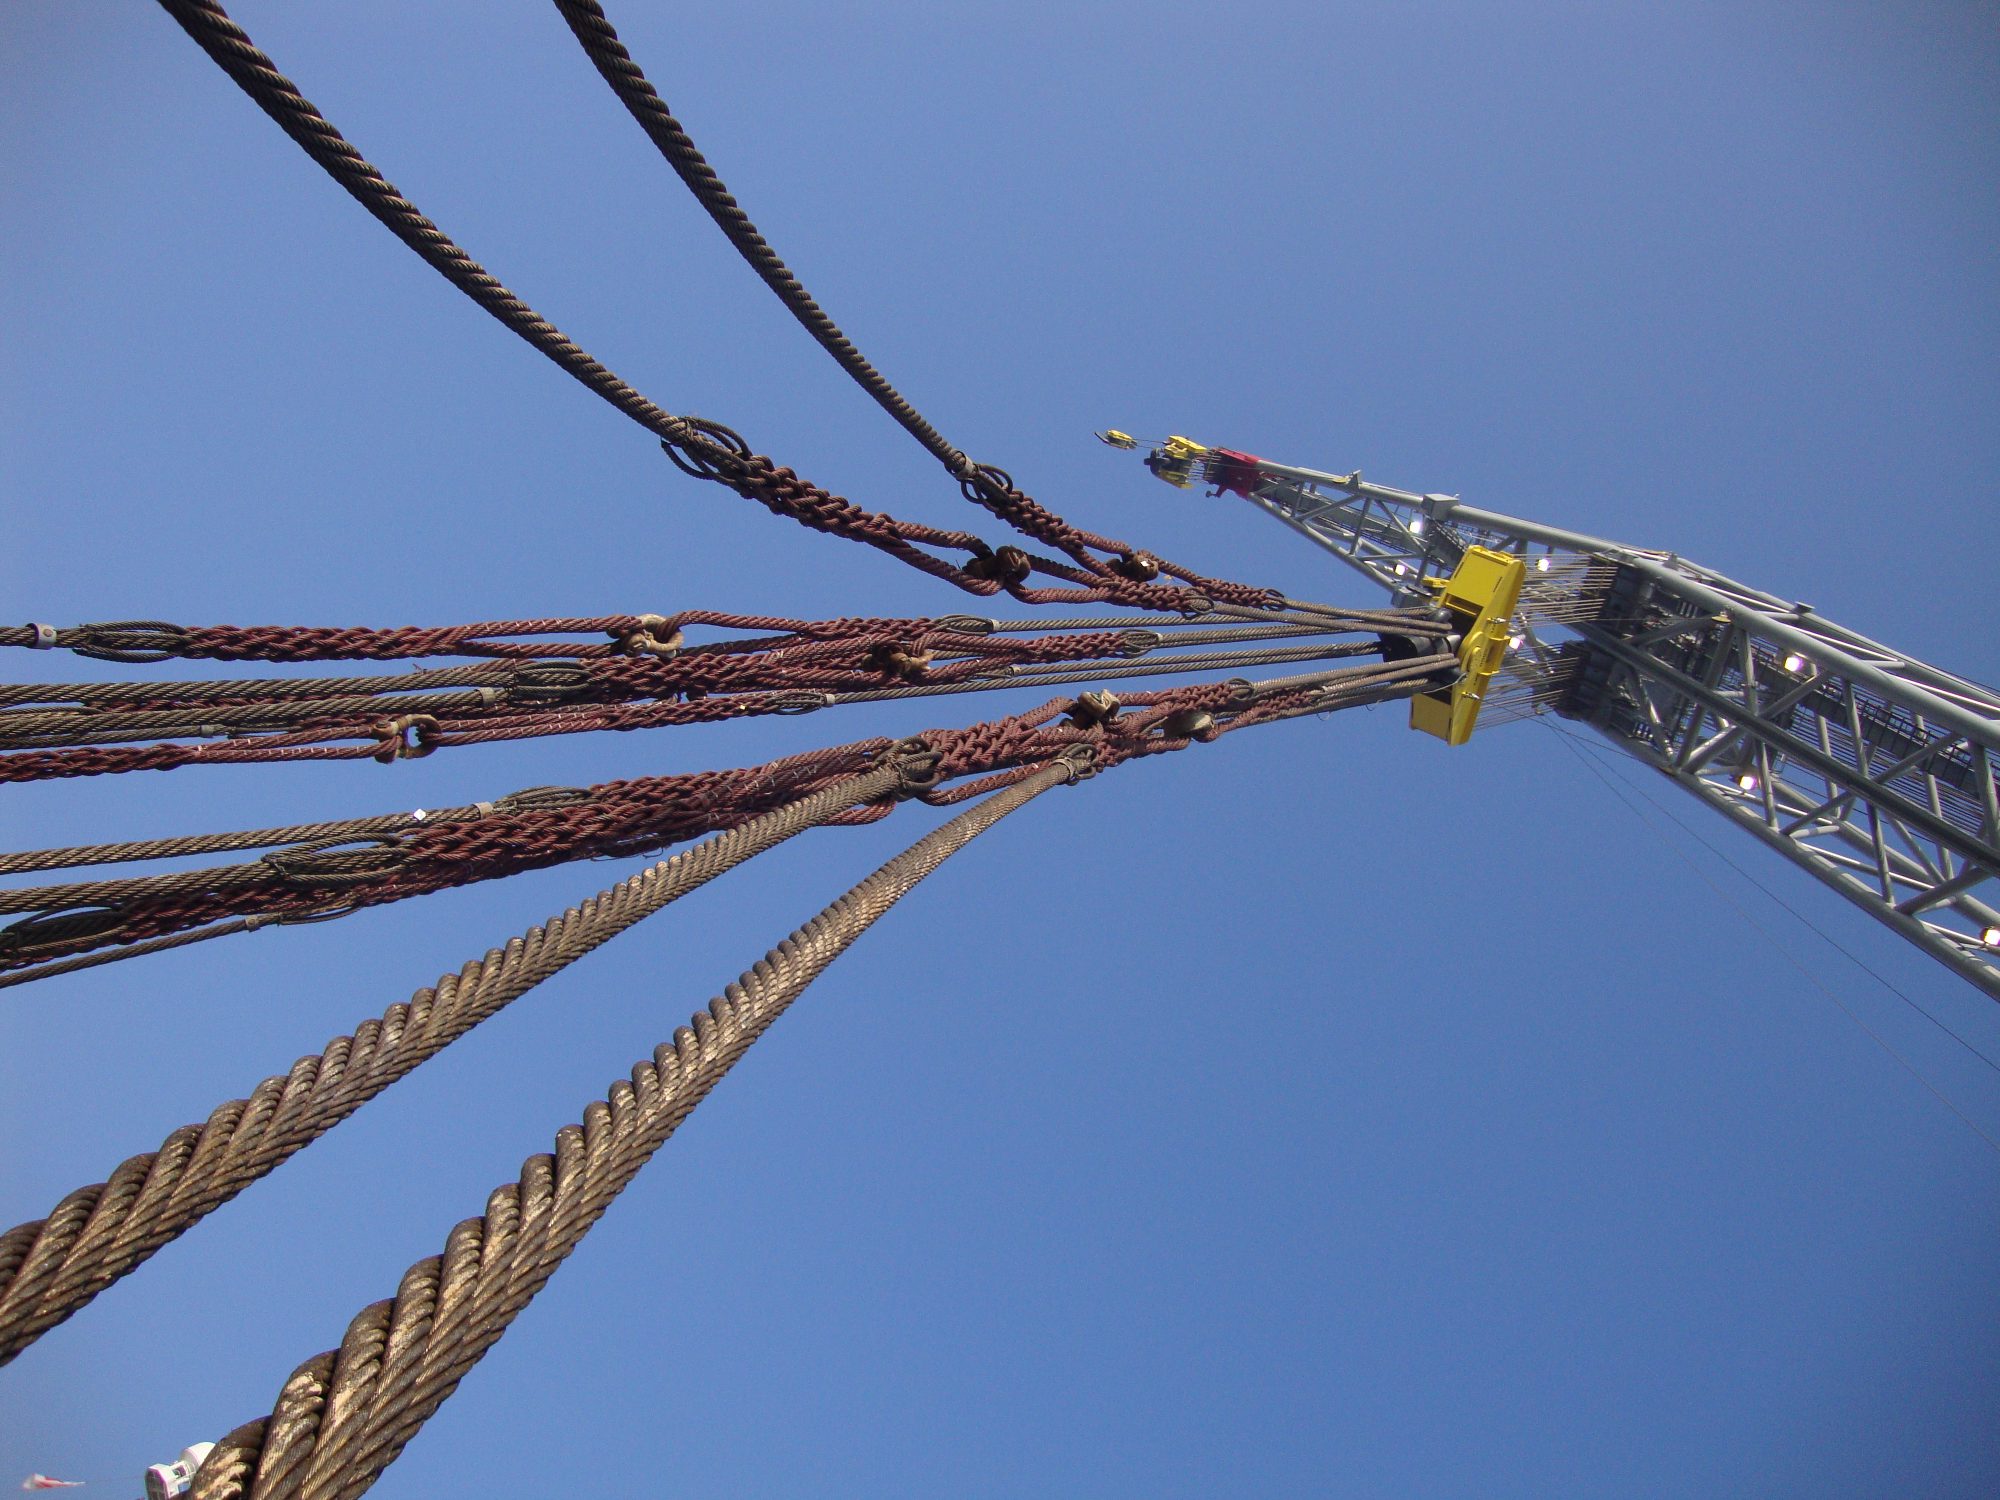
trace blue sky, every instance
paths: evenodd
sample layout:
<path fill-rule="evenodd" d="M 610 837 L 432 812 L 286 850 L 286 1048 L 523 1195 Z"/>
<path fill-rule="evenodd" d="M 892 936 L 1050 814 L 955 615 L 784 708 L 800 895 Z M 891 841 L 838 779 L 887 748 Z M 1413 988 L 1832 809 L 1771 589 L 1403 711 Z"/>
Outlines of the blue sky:
<path fill-rule="evenodd" d="M 1384 709 L 1246 733 L 1044 798 L 945 868 L 825 977 L 690 1122 L 382 1481 L 378 1494 L 1990 1495 L 2000 1483 L 1988 1394 L 2000 1373 L 2000 1155 L 1839 1010 L 1846 1004 L 1988 1135 L 2000 1136 L 2000 1078 L 1645 802 L 1642 820 L 1545 726 L 1512 725 L 1449 752 Z M 2000 24 L 1980 6 L 645 6 L 611 10 L 626 42 L 755 219 L 862 348 L 954 440 L 1081 523 L 1225 575 L 1364 604 L 1366 586 L 1243 504 L 1167 491 L 1089 431 L 1173 432 L 1682 552 L 1973 677 L 2000 678 L 1993 631 Z M 697 606 L 806 615 L 959 611 L 961 595 L 677 475 L 643 434 L 485 319 L 340 194 L 163 16 L 147 7 L 28 5 L 0 20 L 0 407 L 9 536 L 0 571 L 16 618 L 392 624 Z M 0 1373 L 0 1476 L 38 1469 L 135 1491 L 140 1468 L 243 1421 L 600 1091 L 775 940 L 934 819 L 914 808 L 875 828 L 811 835 L 688 900 L 535 992 L 209 1220 Z M 655 401 L 732 423 L 761 449 L 873 507 L 963 525 L 953 486 L 813 348 L 689 201 L 545 6 L 245 4 L 233 14 L 392 181 L 523 297 Z M 637 867 L 580 865 L 8 991 L 0 1005 L 0 1222 L 16 1223 L 487 947 Z M 11 790 L 4 836 L 15 847 L 361 814 L 771 755 L 997 712 L 1003 700 L 950 700 L 635 736 L 549 740 L 396 764 L 205 769 Z M 1975 1047 L 2000 1059 L 1991 1003 L 1671 791 L 1634 781 Z"/>

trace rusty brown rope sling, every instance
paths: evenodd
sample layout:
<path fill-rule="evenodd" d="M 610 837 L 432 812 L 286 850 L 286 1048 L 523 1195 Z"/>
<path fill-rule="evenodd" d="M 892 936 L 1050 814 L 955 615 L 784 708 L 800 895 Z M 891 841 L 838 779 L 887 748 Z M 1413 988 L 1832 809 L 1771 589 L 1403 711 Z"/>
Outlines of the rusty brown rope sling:
<path fill-rule="evenodd" d="M 904 747 L 883 763 L 721 834 L 613 886 L 490 951 L 292 1066 L 288 1074 L 266 1078 L 250 1096 L 221 1105 L 203 1124 L 181 1127 L 156 1150 L 125 1160 L 108 1180 L 70 1193 L 44 1218 L 0 1234 L 0 1365 L 177 1236 L 418 1066 L 533 987 L 637 923 L 738 865 L 849 808 L 928 787 L 935 759 L 919 747 Z"/>
<path fill-rule="evenodd" d="M 644 1060 L 556 1136 L 553 1153 L 528 1158 L 517 1181 L 494 1190 L 482 1215 L 454 1226 L 441 1252 L 407 1270 L 394 1298 L 365 1308 L 350 1324 L 339 1348 L 307 1361 L 286 1381 L 271 1414 L 228 1432 L 203 1464 L 190 1494 L 198 1500 L 346 1500 L 367 1490 L 536 1294 L 633 1177 L 744 1053 L 835 958 L 951 854 L 1035 796 L 1080 774 L 1073 763 L 1048 765 L 966 811 L 875 871 L 782 942 Z"/>
<path fill-rule="evenodd" d="M 400 660 L 446 656 L 515 661 L 729 653 L 809 642 L 868 641 L 933 632 L 982 637 L 1069 631 L 1171 630 L 1207 638 L 1209 632 L 1238 627 L 1319 626 L 1329 630 L 1409 630 L 1437 620 L 1434 609 L 1350 608 L 1283 599 L 1270 609 L 1223 605 L 1206 612 L 1107 617 L 1007 620 L 964 614 L 912 618 L 852 617 L 818 621 L 707 610 L 479 622 L 441 627 L 189 626 L 162 621 L 130 620 L 61 627 L 44 624 L 0 626 L 0 646 L 66 651 L 78 656 L 123 664 L 154 664 L 171 660 L 287 663 Z M 701 627 L 757 632 L 753 639 L 687 643 L 683 632 Z M 0 703 L 32 702 L 31 687 L 0 685 Z"/>
<path fill-rule="evenodd" d="M 602 398 L 657 436 L 674 464 L 690 475 L 720 482 L 740 495 L 813 529 L 863 543 L 974 594 L 1003 591 L 1027 603 L 1110 602 L 1140 608 L 1179 610 L 1214 601 L 1256 606 L 1276 602 L 1275 592 L 1203 576 L 1136 551 L 1086 564 L 1045 558 L 1012 546 L 994 548 L 970 533 L 932 528 L 863 509 L 753 452 L 741 436 L 720 423 L 671 414 L 636 392 L 509 291 L 398 192 L 319 112 L 213 0 L 159 0 L 163 8 L 305 152 L 400 240 L 485 310 Z M 1036 573 L 1075 587 L 1030 586 Z"/>
<path fill-rule="evenodd" d="M 0 988 L 65 971 L 99 949 L 127 950 L 179 934 L 223 935 L 270 925 L 331 919 L 374 905 L 592 856 L 637 854 L 727 828 L 870 767 L 892 744 L 878 738 L 805 753 L 756 767 L 629 779 L 582 789 L 540 789 L 438 818 L 410 815 L 373 833 L 346 831 L 273 849 L 254 861 L 167 874 L 0 890 L 0 912 L 24 913 L 0 930 Z M 1384 666 L 1338 668 L 1262 684 L 1235 678 L 1118 698 L 1100 691 L 1056 698 L 1024 713 L 963 728 L 926 731 L 921 740 L 940 755 L 941 775 L 951 781 L 1007 776 L 1085 742 L 1104 768 L 1267 720 L 1293 709 L 1335 709 L 1410 695 L 1456 670 L 1454 657 L 1440 654 Z M 867 821 L 887 814 L 889 803 L 852 807 L 829 822 Z M 76 851 L 48 851 L 19 869 L 77 864 Z M 959 793 L 939 788 L 923 798 L 946 802 Z M 121 859 L 146 846 L 110 846 Z M 249 847 L 234 835 L 228 847 Z"/>
<path fill-rule="evenodd" d="M 977 463 L 941 435 L 854 346 L 772 248 L 667 107 L 618 36 L 597 0 L 554 0 L 557 8 L 600 75 L 734 248 L 837 364 L 958 481 L 965 496 L 1035 540 L 1060 550 L 1076 564 L 1093 572 L 1144 580 L 1154 575 L 1158 562 L 1126 544 L 1077 529 L 1020 490 L 1004 469 Z"/>
<path fill-rule="evenodd" d="M 631 629 L 619 622 L 609 644 L 570 647 L 583 655 L 517 659 L 372 677 L 99 683 L 0 684 L 0 753 L 0 777 L 8 782 L 209 764 L 371 758 L 388 763 L 454 746 L 590 731 L 626 731 L 814 709 L 896 696 L 1147 675 L 1245 669 L 1374 654 L 1387 634 L 1410 640 L 1444 629 L 1423 610 L 1327 612 L 1257 618 L 1142 616 L 1152 623 L 1024 637 L 975 619 L 772 622 L 768 618 L 710 615 L 705 620 L 746 629 L 776 623 L 797 627 L 783 634 L 689 645 L 687 617 L 641 616 Z M 264 651 L 288 650 L 278 626 L 246 631 Z M 1356 632 L 1372 633 L 1375 641 L 1284 643 Z M 1197 645 L 1225 645 L 1224 652 L 1189 652 Z M 309 640 L 334 633 L 294 629 Z M 209 627 L 202 634 L 219 638 L 230 627 Z"/>

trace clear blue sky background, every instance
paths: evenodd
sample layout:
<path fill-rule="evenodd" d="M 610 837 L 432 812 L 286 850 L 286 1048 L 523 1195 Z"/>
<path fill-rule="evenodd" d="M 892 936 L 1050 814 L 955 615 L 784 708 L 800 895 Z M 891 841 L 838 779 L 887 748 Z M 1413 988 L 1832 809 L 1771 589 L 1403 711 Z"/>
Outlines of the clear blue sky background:
<path fill-rule="evenodd" d="M 1043 799 L 946 868 L 821 982 L 682 1131 L 382 1482 L 380 1495 L 1988 1496 L 2000 1489 L 2000 1155 L 1840 1011 L 1847 1005 L 1989 1135 L 2000 1136 L 2000 1078 L 1642 801 L 1638 818 L 1546 726 L 1514 725 L 1450 753 L 1383 709 L 1245 734 Z M 1174 432 L 1681 551 L 1958 670 L 1994 680 L 2000 26 L 1990 5 L 652 5 L 626 0 L 612 19 L 696 139 L 818 297 L 945 432 L 1081 522 L 1224 574 L 1369 603 L 1363 583 L 1242 504 L 1173 493 L 1089 439 L 1092 426 Z M 678 476 L 644 435 L 487 320 L 361 213 L 151 6 L 13 4 L 0 21 L 0 297 L 8 619 L 385 624 L 704 606 L 808 615 L 964 609 L 946 588 Z M 134 1492 L 139 1468 L 266 1410 L 280 1383 L 726 979 L 936 816 L 915 808 L 874 829 L 814 834 L 667 913 L 539 990 L 216 1215 L 0 1373 L 0 1481 L 35 1468 Z M 961 525 L 953 487 L 810 345 L 700 215 L 544 5 L 245 4 L 236 16 L 366 155 L 499 277 L 656 401 L 731 421 L 761 448 L 872 505 Z M 15 1223 L 494 943 L 636 866 L 577 866 L 71 977 L 0 996 L 0 1223 Z M 4 838 L 16 847 L 352 815 L 769 755 L 999 711 L 972 699 L 636 736 L 551 740 L 397 764 L 196 770 L 9 790 Z M 1662 785 L 1638 783 L 1988 1056 L 2000 1058 L 1992 1004 Z M 8 670 L 76 677 L 78 664 L 18 654 Z"/>

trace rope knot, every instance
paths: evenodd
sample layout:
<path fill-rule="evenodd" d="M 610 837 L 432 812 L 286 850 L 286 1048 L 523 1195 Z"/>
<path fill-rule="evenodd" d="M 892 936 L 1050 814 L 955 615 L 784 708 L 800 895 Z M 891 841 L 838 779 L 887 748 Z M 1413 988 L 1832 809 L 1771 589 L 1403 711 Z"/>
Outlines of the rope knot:
<path fill-rule="evenodd" d="M 1004 545 L 999 548 L 981 552 L 963 566 L 963 572 L 972 577 L 997 583 L 1005 587 L 1013 587 L 1024 583 L 1034 572 L 1033 561 L 1024 550 L 1010 545 Z"/>
<path fill-rule="evenodd" d="M 665 617 L 655 614 L 637 616 L 634 629 L 607 631 L 615 642 L 614 652 L 627 655 L 645 655 L 663 659 L 672 659 L 678 655 L 684 642 L 683 633 L 677 628 L 669 629 Z"/>
<path fill-rule="evenodd" d="M 1170 714 L 1160 722 L 1159 729 L 1161 736 L 1169 738 L 1186 738 L 1204 742 L 1213 740 L 1220 732 L 1213 714 L 1203 708 L 1184 708 Z"/>
<path fill-rule="evenodd" d="M 439 721 L 430 714 L 404 714 L 381 720 L 370 728 L 378 737 L 378 744 L 371 758 L 383 764 L 390 764 L 399 759 L 423 758 L 438 748 L 440 731 Z"/>
<path fill-rule="evenodd" d="M 1066 713 L 1067 721 L 1078 728 L 1088 729 L 1110 724 L 1116 719 L 1120 710 L 1119 698 L 1107 691 L 1094 690 L 1083 693 L 1075 700 Z"/>
<path fill-rule="evenodd" d="M 928 650 L 920 650 L 908 641 L 879 643 L 869 651 L 863 661 L 863 668 L 911 682 L 922 681 L 935 654 Z"/>
<path fill-rule="evenodd" d="M 1129 580 L 1142 583 L 1151 582 L 1159 576 L 1161 568 L 1157 559 L 1145 551 L 1134 549 L 1122 553 L 1112 564 L 1113 571 Z"/>

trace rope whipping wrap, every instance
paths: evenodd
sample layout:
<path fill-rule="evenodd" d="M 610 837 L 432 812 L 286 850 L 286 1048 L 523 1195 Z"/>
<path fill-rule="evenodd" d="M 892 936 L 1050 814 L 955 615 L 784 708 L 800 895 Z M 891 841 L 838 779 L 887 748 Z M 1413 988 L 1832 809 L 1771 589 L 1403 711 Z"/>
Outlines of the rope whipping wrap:
<path fill-rule="evenodd" d="M 1149 583 L 1163 568 L 1145 558 L 1121 576 L 1073 567 L 1008 546 L 995 549 L 971 533 L 939 530 L 866 510 L 753 452 L 741 436 L 719 423 L 669 414 L 626 384 L 514 295 L 410 203 L 340 134 L 214 0 L 159 0 L 171 17 L 310 157 L 393 234 L 475 302 L 596 394 L 656 435 L 675 464 L 689 475 L 720 481 L 740 495 L 816 530 L 866 543 L 930 575 L 978 595 L 1006 592 L 1029 603 L 1096 601 L 1159 609 L 1186 610 L 1197 600 L 1193 589 Z M 1217 580 L 1201 607 L 1218 598 L 1245 605 L 1269 605 L 1281 597 L 1277 592 Z M 1028 587 L 1027 579 L 1036 572 L 1067 580 L 1079 588 Z M 964 565 L 925 550 L 929 546 L 970 554 Z M 1190 582 L 1196 577 L 1180 569 L 1163 569 Z"/>
<path fill-rule="evenodd" d="M 179 1235 L 405 1075 L 531 988 L 605 942 L 733 867 L 846 809 L 912 786 L 907 759 L 838 783 L 657 864 L 524 933 L 329 1044 L 320 1054 L 298 1060 L 287 1075 L 268 1078 L 249 1096 L 220 1106 L 202 1123 L 173 1131 L 157 1151 L 131 1157 L 105 1182 L 71 1192 L 43 1220 L 22 1224 L 0 1236 L 0 1365 Z"/>
<path fill-rule="evenodd" d="M 941 435 L 854 346 L 771 247 L 668 108 L 618 36 L 597 0 L 554 0 L 557 8 L 600 75 L 734 248 L 836 363 L 958 481 L 965 496 L 1029 537 L 1057 548 L 1092 573 L 1144 583 L 1164 572 L 1222 599 L 1241 586 L 1205 578 L 1116 541 L 1079 530 L 1018 489 L 1004 470 L 976 463 Z"/>
<path fill-rule="evenodd" d="M 960 815 L 875 871 L 781 943 L 608 1092 L 556 1136 L 554 1153 L 528 1158 L 517 1181 L 494 1190 L 483 1214 L 453 1228 L 442 1252 L 406 1271 L 395 1297 L 363 1309 L 337 1348 L 306 1362 L 287 1380 L 271 1413 L 224 1436 L 195 1477 L 191 1500 L 348 1500 L 366 1491 L 525 1307 L 638 1171 L 735 1063 L 827 965 L 958 848 L 1046 789 L 1075 777 L 1075 767 L 1055 764 Z"/>

